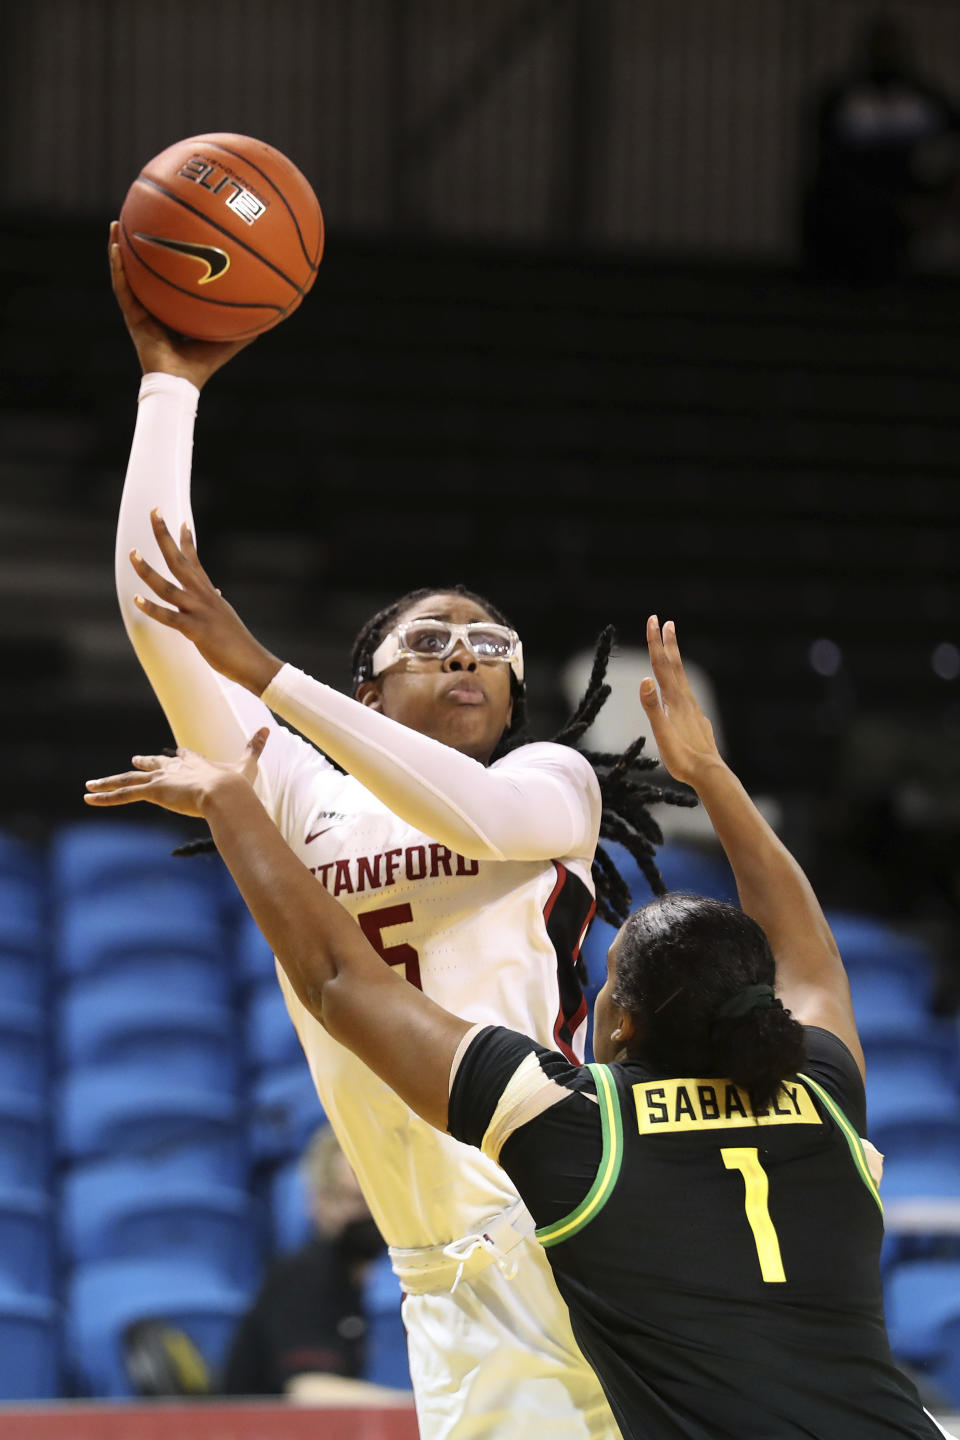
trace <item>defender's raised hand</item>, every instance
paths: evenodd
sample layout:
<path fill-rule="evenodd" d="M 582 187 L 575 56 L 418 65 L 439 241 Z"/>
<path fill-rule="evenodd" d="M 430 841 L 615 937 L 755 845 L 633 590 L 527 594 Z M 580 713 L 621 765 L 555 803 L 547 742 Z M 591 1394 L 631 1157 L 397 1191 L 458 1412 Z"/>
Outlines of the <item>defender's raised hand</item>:
<path fill-rule="evenodd" d="M 707 768 L 724 765 L 714 739 L 712 727 L 693 694 L 682 663 L 673 621 L 668 621 L 661 627 L 655 614 L 648 619 L 646 634 L 651 663 L 655 679 L 646 678 L 641 682 L 640 693 L 641 702 L 649 719 L 662 763 L 674 778 L 695 787 Z"/>
<path fill-rule="evenodd" d="M 153 510 L 150 518 L 155 539 L 176 583 L 164 577 L 147 562 L 138 550 L 130 551 L 130 561 L 136 573 L 164 604 L 160 604 L 141 595 L 134 597 L 138 609 L 155 621 L 178 631 L 194 643 L 205 660 L 221 674 L 260 695 L 283 663 L 264 648 L 248 630 L 235 611 L 212 583 L 200 563 L 191 532 L 186 525 L 182 525 L 179 547 L 172 537 L 159 511 Z"/>
<path fill-rule="evenodd" d="M 184 378 L 200 389 L 213 374 L 256 337 L 230 342 L 200 341 L 178 334 L 162 324 L 136 298 L 125 275 L 118 242 L 118 221 L 110 224 L 108 255 L 113 289 L 138 356 L 143 373 L 161 372 Z"/>
<path fill-rule="evenodd" d="M 103 808 L 145 801 L 180 814 L 198 817 L 204 815 L 207 802 L 218 785 L 240 781 L 252 784 L 256 776 L 259 757 L 269 736 L 269 728 L 263 727 L 252 736 L 242 757 L 234 763 L 213 762 L 181 746 L 173 756 L 132 756 L 133 771 L 87 781 L 84 799 L 89 806 Z"/>

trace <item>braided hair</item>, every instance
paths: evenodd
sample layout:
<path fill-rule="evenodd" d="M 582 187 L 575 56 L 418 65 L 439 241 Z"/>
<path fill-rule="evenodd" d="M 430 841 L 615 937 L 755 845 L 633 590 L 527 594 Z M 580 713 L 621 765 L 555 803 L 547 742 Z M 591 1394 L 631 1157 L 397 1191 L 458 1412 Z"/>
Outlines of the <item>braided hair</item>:
<path fill-rule="evenodd" d="M 638 778 L 660 762 L 641 753 L 646 739 L 642 735 L 621 753 L 581 750 L 593 768 L 599 781 L 602 803 L 600 837 L 622 844 L 633 857 L 655 895 L 664 895 L 667 889 L 655 861 L 656 848 L 663 842 L 662 833 L 647 806 L 659 802 L 689 807 L 698 803 L 694 797 L 669 791 Z M 461 585 L 419 588 L 397 599 L 370 618 L 357 635 L 351 655 L 354 690 L 372 675 L 372 656 L 404 610 L 433 594 L 456 594 L 482 607 L 495 622 L 514 628 L 504 614 L 488 600 Z M 592 669 L 583 697 L 562 729 L 553 738 L 554 742 L 574 747 L 594 720 L 612 691 L 604 678 L 616 636 L 613 626 L 607 626 L 598 639 Z M 608 923 L 619 928 L 631 910 L 632 897 L 610 854 L 598 843 L 592 869 L 597 898 L 597 914 Z M 525 687 L 511 670 L 512 717 L 491 756 L 491 763 L 534 739 L 528 724 Z"/>

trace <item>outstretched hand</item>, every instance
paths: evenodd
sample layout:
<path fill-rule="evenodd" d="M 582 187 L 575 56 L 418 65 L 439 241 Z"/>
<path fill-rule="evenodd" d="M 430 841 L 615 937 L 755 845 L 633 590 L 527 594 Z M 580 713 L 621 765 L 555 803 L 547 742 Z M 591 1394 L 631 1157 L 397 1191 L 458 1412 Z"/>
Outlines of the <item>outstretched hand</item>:
<path fill-rule="evenodd" d="M 714 739 L 712 727 L 695 698 L 684 669 L 677 642 L 674 622 L 668 621 L 661 627 L 656 616 L 648 618 L 646 634 L 651 663 L 655 679 L 646 678 L 641 682 L 640 693 L 641 702 L 650 722 L 662 764 L 677 781 L 695 786 L 705 769 L 723 763 Z"/>
<path fill-rule="evenodd" d="M 136 298 L 125 275 L 118 242 L 119 224 L 115 221 L 110 224 L 108 253 L 113 289 L 138 356 L 143 373 L 161 372 L 187 379 L 200 389 L 211 376 L 257 337 L 227 342 L 194 340 L 171 330 L 154 317 Z"/>
<path fill-rule="evenodd" d="M 283 663 L 264 648 L 248 630 L 232 607 L 213 584 L 200 563 L 190 529 L 185 524 L 181 527 L 180 546 L 175 542 L 158 510 L 153 510 L 150 517 L 154 536 L 174 581 L 167 579 L 151 566 L 136 549 L 130 553 L 131 563 L 137 574 L 165 605 L 141 595 L 133 597 L 138 609 L 153 620 L 178 631 L 194 643 L 205 660 L 220 673 L 260 695 Z"/>
<path fill-rule="evenodd" d="M 173 756 L 132 756 L 133 771 L 87 781 L 84 802 L 93 807 L 109 807 L 145 801 L 183 815 L 198 817 L 204 814 L 205 803 L 215 788 L 226 781 L 240 779 L 252 784 L 256 776 L 259 757 L 269 736 L 269 728 L 263 727 L 252 736 L 241 759 L 233 763 L 213 762 L 190 750 L 180 747 Z"/>

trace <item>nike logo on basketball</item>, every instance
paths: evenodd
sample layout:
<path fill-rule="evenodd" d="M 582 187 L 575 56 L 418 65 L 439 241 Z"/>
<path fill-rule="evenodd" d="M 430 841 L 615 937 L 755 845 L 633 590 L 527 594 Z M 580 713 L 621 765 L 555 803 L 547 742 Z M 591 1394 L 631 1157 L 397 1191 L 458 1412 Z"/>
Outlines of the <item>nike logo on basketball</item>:
<path fill-rule="evenodd" d="M 135 232 L 136 238 L 162 248 L 186 255 L 199 261 L 205 268 L 205 274 L 196 282 L 200 285 L 205 285 L 221 277 L 230 268 L 230 258 L 226 251 L 214 246 Z"/>

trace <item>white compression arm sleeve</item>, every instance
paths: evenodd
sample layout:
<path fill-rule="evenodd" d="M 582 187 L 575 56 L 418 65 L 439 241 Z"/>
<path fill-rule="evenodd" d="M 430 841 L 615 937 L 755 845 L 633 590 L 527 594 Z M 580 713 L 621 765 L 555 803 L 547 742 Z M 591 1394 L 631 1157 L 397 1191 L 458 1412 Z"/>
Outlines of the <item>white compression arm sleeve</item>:
<path fill-rule="evenodd" d="M 140 613 L 132 598 L 145 588 L 129 562 L 130 551 L 136 547 L 161 574 L 170 575 L 150 527 L 150 510 L 159 508 L 173 537 L 178 539 L 182 521 L 194 528 L 189 499 L 194 422 L 199 391 L 187 380 L 156 372 L 145 376 L 140 388 L 138 415 L 119 514 L 115 561 L 116 583 L 122 617 L 134 650 L 162 706 L 177 742 L 216 759 L 234 759 L 241 753 L 249 736 L 262 724 L 273 724 L 269 711 L 254 696 L 216 674 L 186 638 Z"/>
<path fill-rule="evenodd" d="M 407 822 L 470 858 L 532 860 L 577 856 L 592 860 L 599 829 L 601 805 L 598 781 L 587 759 L 568 747 L 544 743 L 523 746 L 490 767 L 413 730 L 285 665 L 261 697 L 272 710 L 311 740 Z"/>

